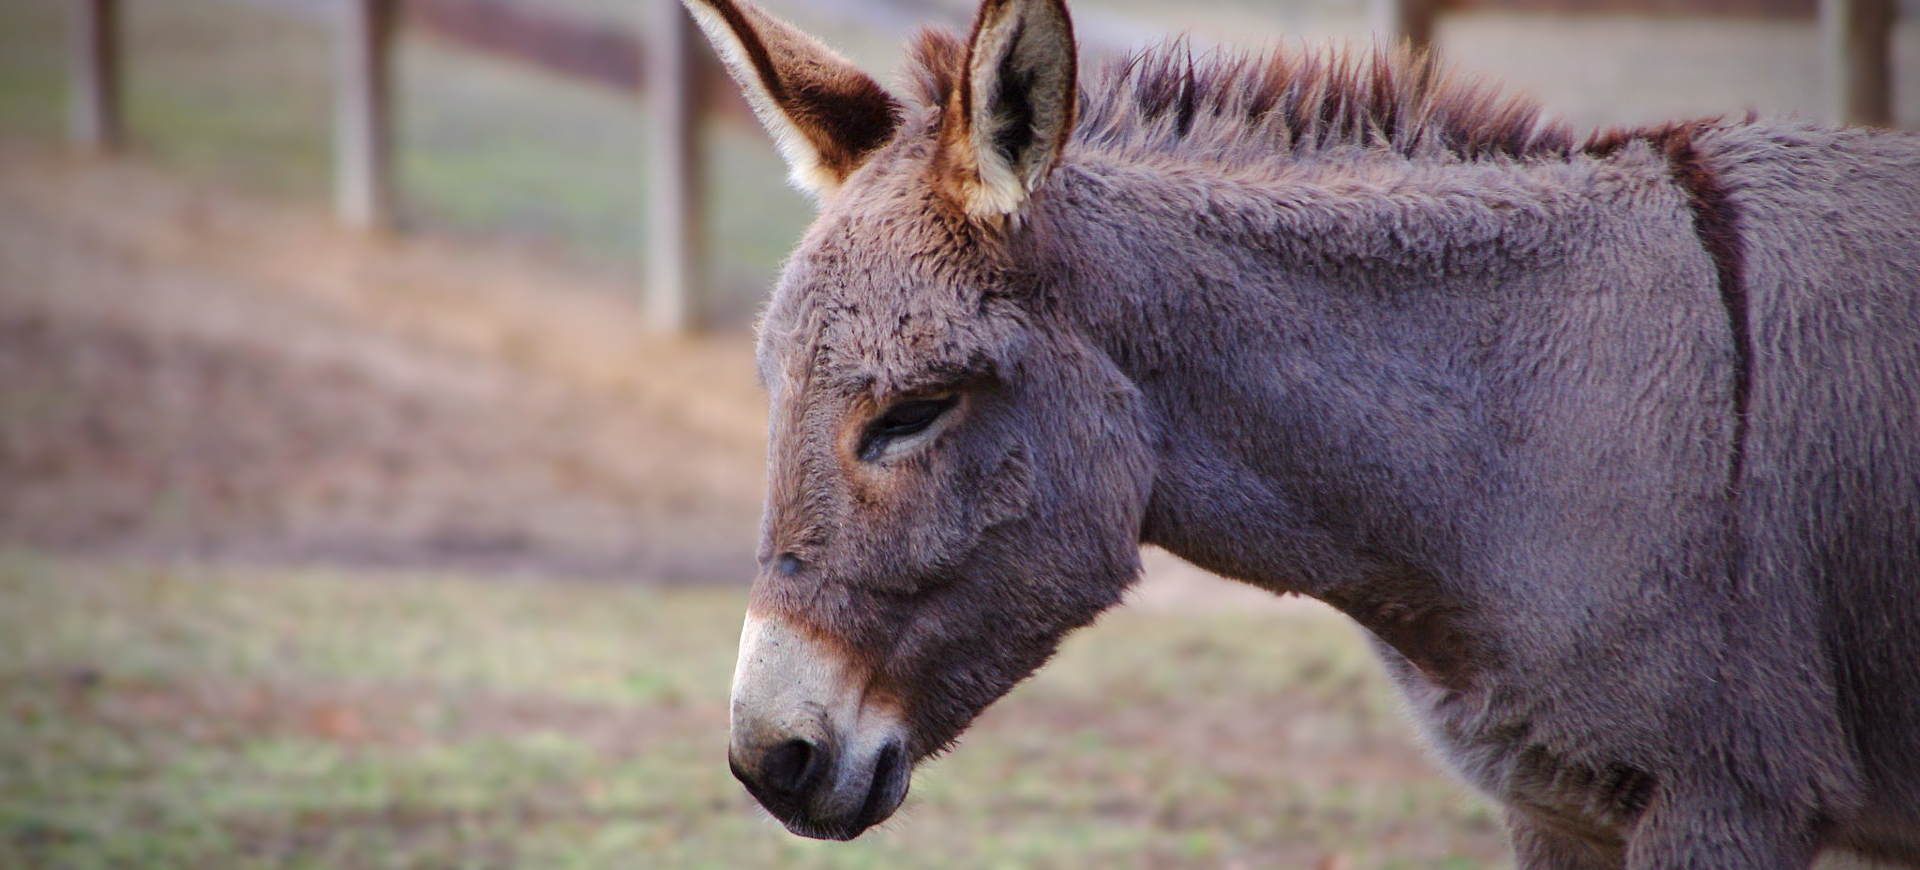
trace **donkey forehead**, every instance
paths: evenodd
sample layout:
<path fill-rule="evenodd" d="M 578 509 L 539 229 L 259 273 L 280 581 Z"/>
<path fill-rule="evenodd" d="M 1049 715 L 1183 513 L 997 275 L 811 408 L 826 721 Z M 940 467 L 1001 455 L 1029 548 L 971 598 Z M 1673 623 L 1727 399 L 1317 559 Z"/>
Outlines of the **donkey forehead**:
<path fill-rule="evenodd" d="M 996 282 L 962 241 L 944 236 L 939 227 L 915 226 L 911 216 L 864 212 L 825 215 L 790 259 L 762 323 L 759 351 L 761 374 L 770 386 L 781 383 L 833 385 L 879 397 L 935 387 L 995 372 L 1004 364 L 1025 317 L 1000 294 Z"/>

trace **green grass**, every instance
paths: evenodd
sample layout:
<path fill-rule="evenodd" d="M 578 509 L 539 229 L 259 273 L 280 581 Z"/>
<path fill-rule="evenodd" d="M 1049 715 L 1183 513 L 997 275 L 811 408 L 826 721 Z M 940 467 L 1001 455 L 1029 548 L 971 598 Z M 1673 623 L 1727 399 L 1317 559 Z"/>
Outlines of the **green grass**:
<path fill-rule="evenodd" d="M 65 42 L 59 38 L 63 22 L 62 6 L 52 0 L 17 0 L 0 5 L 0 131 L 32 131 L 41 135 L 53 135 L 55 131 L 64 130 L 66 89 L 64 58 Z"/>
<path fill-rule="evenodd" d="M 743 596 L 735 590 L 641 588 L 299 571 L 78 563 L 11 553 L 0 557 L 0 866 L 25 868 L 460 867 L 862 868 L 1193 867 L 1309 867 L 1338 854 L 1353 868 L 1490 866 L 1501 859 L 1492 817 L 1417 760 L 1368 655 L 1346 625 L 1322 615 L 1151 615 L 1121 611 L 1073 638 L 1056 662 L 987 714 L 953 754 L 920 770 L 902 816 L 850 845 L 794 839 L 756 809 L 724 770 L 725 695 Z"/>

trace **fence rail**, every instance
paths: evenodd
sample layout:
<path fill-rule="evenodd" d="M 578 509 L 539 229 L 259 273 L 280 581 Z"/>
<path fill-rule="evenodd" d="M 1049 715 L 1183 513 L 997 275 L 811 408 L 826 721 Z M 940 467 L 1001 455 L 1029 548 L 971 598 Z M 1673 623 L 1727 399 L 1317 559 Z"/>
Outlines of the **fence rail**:
<path fill-rule="evenodd" d="M 394 227 L 393 121 L 395 115 L 392 55 L 400 31 L 416 32 L 586 84 L 646 94 L 650 141 L 648 225 L 646 308 L 656 329 L 680 333 L 699 327 L 702 198 L 697 128 L 707 116 L 744 120 L 751 114 L 732 88 L 710 88 L 718 69 L 677 0 L 634 0 L 652 5 L 645 33 L 571 19 L 501 0 L 243 0 L 324 21 L 336 33 L 335 194 L 337 214 L 345 224 L 377 233 Z M 1892 120 L 1891 40 L 1897 0 L 1776 0 L 1780 3 L 1817 3 L 1828 59 L 1835 120 L 1888 126 Z M 123 0 L 68 0 L 71 8 L 72 140 L 81 147 L 110 153 L 122 144 Z M 1518 2 L 1567 9 L 1589 0 L 1368 0 L 1375 30 L 1428 43 L 1436 10 Z M 887 30 L 906 30 L 925 18 L 964 15 L 972 0 L 813 0 L 844 16 Z M 1123 20 L 1089 10 L 1076 12 L 1077 31 L 1088 53 L 1125 51 L 1152 36 Z M 1646 0 L 1651 2 L 1735 4 L 1757 0 Z"/>
<path fill-rule="evenodd" d="M 70 117 L 70 136 L 77 145 L 94 151 L 112 151 L 122 145 L 121 101 L 122 97 L 120 8 L 119 0 L 75 0 L 72 5 L 73 24 L 69 36 L 72 74 L 75 82 Z"/>

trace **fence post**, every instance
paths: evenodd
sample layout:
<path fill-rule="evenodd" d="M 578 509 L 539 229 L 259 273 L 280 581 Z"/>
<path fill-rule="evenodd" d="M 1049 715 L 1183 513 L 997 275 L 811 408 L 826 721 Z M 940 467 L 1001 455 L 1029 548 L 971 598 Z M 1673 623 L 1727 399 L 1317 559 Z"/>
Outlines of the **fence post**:
<path fill-rule="evenodd" d="M 335 127 L 335 191 L 337 215 L 347 226 L 364 231 L 380 232 L 393 225 L 393 167 L 392 46 L 397 17 L 397 0 L 339 0 L 335 55 L 336 77 Z"/>
<path fill-rule="evenodd" d="M 1405 38 L 1417 51 L 1431 47 L 1438 0 L 1369 0 L 1373 31 L 1376 37 L 1391 40 Z"/>
<path fill-rule="evenodd" d="M 644 79 L 649 118 L 648 221 L 646 309 L 651 328 L 666 333 L 686 333 L 699 325 L 703 238 L 702 167 L 698 140 L 701 90 L 695 51 L 699 38 L 691 19 L 678 0 L 647 0 L 651 7 Z"/>
<path fill-rule="evenodd" d="M 70 60 L 72 67 L 72 87 L 70 107 L 70 136 L 75 145 L 95 151 L 112 152 L 123 143 L 121 21 L 119 0 L 71 0 Z"/>
<path fill-rule="evenodd" d="M 1834 118 L 1841 123 L 1892 126 L 1892 66 L 1891 43 L 1895 15 L 1894 0 L 1820 0 L 1820 17 L 1827 56 Z"/>

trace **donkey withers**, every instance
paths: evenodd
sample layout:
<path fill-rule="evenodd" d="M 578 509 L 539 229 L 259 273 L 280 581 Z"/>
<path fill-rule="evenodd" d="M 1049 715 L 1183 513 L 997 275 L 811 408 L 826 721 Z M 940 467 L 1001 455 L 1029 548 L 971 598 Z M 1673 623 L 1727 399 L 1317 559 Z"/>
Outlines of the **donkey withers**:
<path fill-rule="evenodd" d="M 1430 742 L 1455 771 L 1502 805 L 1523 868 L 1803 868 L 1824 852 L 1920 866 L 1920 231 L 1920 141 L 1890 133 L 1782 124 L 1696 122 L 1577 138 L 1529 105 L 1446 80 L 1422 57 L 1289 54 L 1196 61 L 1179 48 L 1150 52 L 1079 81 L 1070 23 L 1061 0 L 987 0 L 968 39 L 924 33 L 915 48 L 913 93 L 896 96 L 807 36 L 742 1 L 687 0 L 822 212 L 789 262 L 761 326 L 760 365 L 771 399 L 770 494 L 732 700 L 731 766 L 753 795 L 798 834 L 847 839 L 890 816 L 905 795 L 912 765 L 952 742 L 978 712 L 1043 663 L 1064 635 L 1116 602 L 1136 574 L 1142 541 L 1254 586 L 1327 600 L 1366 627 Z"/>

